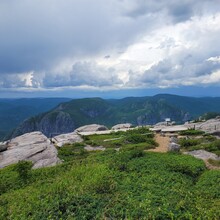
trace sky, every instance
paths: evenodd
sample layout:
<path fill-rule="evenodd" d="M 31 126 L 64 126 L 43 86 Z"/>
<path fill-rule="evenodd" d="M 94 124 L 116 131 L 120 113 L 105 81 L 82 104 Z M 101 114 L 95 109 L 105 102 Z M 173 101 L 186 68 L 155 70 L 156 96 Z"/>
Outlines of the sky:
<path fill-rule="evenodd" d="M 146 96 L 161 93 L 166 93 L 190 96 L 220 96 L 220 0 L 147 0 L 65 0 L 61 1 L 47 0 L 0 0 L 0 98 L 31 97 L 70 97 L 74 98 L 98 96 L 108 98 L 119 98 L 129 96 Z"/>

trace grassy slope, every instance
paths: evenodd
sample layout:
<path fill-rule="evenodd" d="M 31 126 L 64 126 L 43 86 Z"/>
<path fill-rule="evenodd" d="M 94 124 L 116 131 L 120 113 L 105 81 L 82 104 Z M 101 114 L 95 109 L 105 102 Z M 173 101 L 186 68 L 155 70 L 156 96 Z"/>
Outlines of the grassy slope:
<path fill-rule="evenodd" d="M 139 218 L 144 219 L 163 218 L 174 219 L 207 218 L 213 219 L 219 215 L 220 193 L 219 182 L 220 172 L 216 171 L 204 171 L 204 165 L 202 161 L 186 156 L 152 153 L 148 153 L 141 156 L 132 152 L 117 153 L 109 152 L 92 154 L 82 161 L 74 161 L 52 168 L 47 168 L 32 171 L 32 177 L 29 183 L 23 185 L 17 180 L 16 173 L 12 171 L 12 167 L 7 168 L 7 174 L 10 179 L 13 175 L 14 184 L 21 185 L 17 190 L 9 190 L 0 196 L 0 219 L 58 219 L 62 217 L 64 219 L 91 219 L 108 217 L 115 219 L 135 219 Z M 1 179 L 4 174 L 1 171 Z M 122 169 L 121 163 L 125 164 Z"/>
<path fill-rule="evenodd" d="M 148 152 L 144 152 L 139 148 L 129 147 L 125 144 L 119 152 L 109 149 L 104 152 L 86 152 L 82 150 L 82 145 L 76 145 L 74 146 L 67 146 L 63 149 L 69 149 L 69 156 L 64 154 L 68 151 L 64 151 L 61 147 L 59 153 L 65 161 L 63 164 L 55 167 L 32 170 L 25 181 L 20 178 L 15 170 L 16 164 L 1 170 L 0 171 L 0 219 L 95 219 L 103 219 L 107 218 L 112 219 L 219 219 L 220 215 L 219 207 L 220 203 L 220 171 L 207 171 L 203 162 L 188 155 L 172 154 L 168 153 L 164 154 Z M 91 136 L 89 140 L 102 141 L 105 137 Z"/>

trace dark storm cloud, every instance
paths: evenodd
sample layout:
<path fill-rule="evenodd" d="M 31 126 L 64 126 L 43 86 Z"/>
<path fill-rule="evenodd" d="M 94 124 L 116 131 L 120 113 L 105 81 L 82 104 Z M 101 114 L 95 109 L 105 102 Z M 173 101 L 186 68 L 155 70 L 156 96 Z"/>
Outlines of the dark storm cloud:
<path fill-rule="evenodd" d="M 121 16 L 121 12 L 126 10 L 122 2 L 116 0 L 106 1 L 97 0 L 95 1 L 86 0 L 78 1 L 56 1 L 48 0 L 40 1 L 36 0 L 30 1 L 27 0 L 7 1 L 2 0 L 0 4 L 0 73 L 16 73 L 28 71 L 37 71 L 48 70 L 59 61 L 68 57 L 75 57 L 92 56 L 100 52 L 115 47 L 125 49 L 136 37 L 141 32 L 146 30 L 145 25 L 150 26 L 147 21 L 142 21 L 138 24 Z"/>

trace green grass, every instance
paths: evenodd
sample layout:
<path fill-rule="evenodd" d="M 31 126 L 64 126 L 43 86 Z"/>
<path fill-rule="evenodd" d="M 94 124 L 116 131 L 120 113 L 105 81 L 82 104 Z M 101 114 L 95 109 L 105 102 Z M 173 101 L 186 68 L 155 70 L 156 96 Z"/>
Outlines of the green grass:
<path fill-rule="evenodd" d="M 220 214 L 219 210 L 220 198 L 220 171 L 207 171 L 204 162 L 191 156 L 171 153 L 156 153 L 143 151 L 147 145 L 144 141 L 136 144 L 123 144 L 119 152 L 113 148 L 109 148 L 105 151 L 93 152 L 85 152 L 83 149 L 84 143 L 69 145 L 59 149 L 59 157 L 64 160 L 63 164 L 52 167 L 33 170 L 29 170 L 29 164 L 15 164 L 0 170 L 0 219 L 31 219 L 35 220 L 42 219 L 150 219 L 219 219 Z M 116 134 L 93 136 L 84 139 L 97 141 L 100 142 Z M 123 135 L 124 140 L 129 136 L 137 135 L 137 130 Z M 23 173 L 28 177 L 25 180 Z M 152 141 L 152 136 L 147 138 Z"/>
<path fill-rule="evenodd" d="M 83 136 L 85 144 L 95 146 L 102 146 L 106 148 L 120 148 L 125 146 L 126 147 L 140 147 L 144 149 L 156 148 L 157 144 L 153 139 L 154 135 L 152 132 L 150 132 L 148 128 L 142 127 L 141 128 L 130 130 L 126 132 L 119 131 L 117 132 L 113 132 L 109 134 L 97 135 Z"/>
<path fill-rule="evenodd" d="M 35 170 L 31 170 L 29 181 L 22 184 L 14 165 L 1 170 L 0 173 L 0 184 L 7 186 L 0 197 L 0 219 L 102 219 L 106 218 L 117 219 L 213 219 L 219 216 L 218 205 L 220 202 L 220 189 L 219 178 L 220 172 L 206 171 L 205 166 L 203 162 L 190 156 L 177 154 L 162 154 L 149 152 L 145 153 L 140 150 L 135 150 L 125 149 L 120 152 L 113 150 L 108 150 L 104 152 L 88 153 L 87 157 L 83 159 L 75 159 L 54 167 Z"/>

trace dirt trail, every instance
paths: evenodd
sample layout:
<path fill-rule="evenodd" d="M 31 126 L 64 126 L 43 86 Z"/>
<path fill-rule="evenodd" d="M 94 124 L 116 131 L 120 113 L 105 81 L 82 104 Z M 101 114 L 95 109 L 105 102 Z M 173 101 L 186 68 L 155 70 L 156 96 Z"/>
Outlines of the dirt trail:
<path fill-rule="evenodd" d="M 164 153 L 168 151 L 169 141 L 169 137 L 164 137 L 159 134 L 156 134 L 155 137 L 155 141 L 160 145 L 154 149 L 151 149 L 147 151 L 155 152 L 159 152 Z"/>

